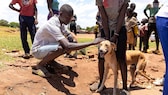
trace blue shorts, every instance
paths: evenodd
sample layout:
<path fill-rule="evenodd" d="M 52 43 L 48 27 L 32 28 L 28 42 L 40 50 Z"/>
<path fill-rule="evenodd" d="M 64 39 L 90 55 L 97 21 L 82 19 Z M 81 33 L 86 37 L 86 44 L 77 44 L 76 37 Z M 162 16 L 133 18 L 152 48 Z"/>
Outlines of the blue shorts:
<path fill-rule="evenodd" d="M 55 51 L 58 50 L 59 44 L 55 44 L 57 45 L 47 45 L 40 47 L 34 52 L 32 53 L 34 57 L 38 59 L 42 59 L 49 54 L 49 52 Z"/>
<path fill-rule="evenodd" d="M 162 47 L 163 52 L 165 60 L 166 68 L 166 69 L 164 77 L 164 84 L 163 91 L 163 95 L 168 95 L 168 47 L 167 49 L 168 43 L 168 18 L 161 17 L 157 17 L 156 21 L 156 25 L 157 27 L 158 33 Z"/>

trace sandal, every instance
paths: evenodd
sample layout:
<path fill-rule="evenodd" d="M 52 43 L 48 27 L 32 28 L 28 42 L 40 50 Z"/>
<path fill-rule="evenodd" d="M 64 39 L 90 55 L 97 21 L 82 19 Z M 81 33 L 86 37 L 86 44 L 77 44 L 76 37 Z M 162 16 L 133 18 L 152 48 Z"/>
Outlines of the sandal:
<path fill-rule="evenodd" d="M 37 66 L 36 68 L 32 68 L 32 73 L 39 76 L 44 78 L 48 78 L 52 76 L 51 72 L 50 74 L 49 72 L 45 67 L 41 67 L 37 69 Z"/>

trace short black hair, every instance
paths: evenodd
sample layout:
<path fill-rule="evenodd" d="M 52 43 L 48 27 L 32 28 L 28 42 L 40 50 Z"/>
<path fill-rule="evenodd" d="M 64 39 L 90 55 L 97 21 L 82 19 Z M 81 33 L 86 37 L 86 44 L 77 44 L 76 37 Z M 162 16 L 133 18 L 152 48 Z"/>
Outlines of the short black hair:
<path fill-rule="evenodd" d="M 65 4 L 61 6 L 60 11 L 61 12 L 65 12 L 69 14 L 71 17 L 73 14 L 73 9 L 69 4 Z"/>

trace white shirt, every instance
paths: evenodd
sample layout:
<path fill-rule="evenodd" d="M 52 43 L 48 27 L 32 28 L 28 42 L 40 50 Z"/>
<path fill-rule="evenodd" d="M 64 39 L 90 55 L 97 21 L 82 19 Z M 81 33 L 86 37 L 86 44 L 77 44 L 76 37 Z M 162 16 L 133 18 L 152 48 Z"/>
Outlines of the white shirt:
<path fill-rule="evenodd" d="M 66 38 L 64 37 L 70 34 L 69 31 L 66 31 L 65 26 L 66 25 L 61 25 L 61 24 L 57 16 L 56 15 L 54 16 L 49 20 L 48 20 L 46 24 L 45 24 L 41 27 L 40 27 L 36 33 L 32 47 L 32 52 L 36 52 L 37 49 L 42 46 L 49 45 L 53 45 L 58 44 L 58 45 L 60 44 L 59 41 L 60 40 L 64 38 Z"/>
<path fill-rule="evenodd" d="M 164 3 L 164 4 L 160 9 L 156 15 L 156 16 L 160 17 L 164 17 L 168 18 L 168 2 Z"/>

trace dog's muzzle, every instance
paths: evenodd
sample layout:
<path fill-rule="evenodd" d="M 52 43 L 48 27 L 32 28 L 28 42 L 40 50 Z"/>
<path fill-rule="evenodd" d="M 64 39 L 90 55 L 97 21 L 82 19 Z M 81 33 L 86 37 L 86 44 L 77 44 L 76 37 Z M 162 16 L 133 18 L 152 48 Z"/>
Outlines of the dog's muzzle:
<path fill-rule="evenodd" d="M 104 51 L 100 49 L 99 52 L 99 54 L 100 58 L 104 58 L 105 54 L 109 51 Z"/>

